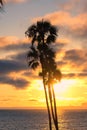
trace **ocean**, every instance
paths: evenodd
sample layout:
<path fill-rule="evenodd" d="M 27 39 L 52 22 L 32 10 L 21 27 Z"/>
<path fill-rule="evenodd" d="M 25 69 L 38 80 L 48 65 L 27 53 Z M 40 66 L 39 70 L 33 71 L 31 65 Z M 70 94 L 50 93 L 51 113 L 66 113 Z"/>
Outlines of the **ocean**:
<path fill-rule="evenodd" d="M 0 130 L 49 130 L 48 121 L 47 111 L 45 110 L 0 110 Z M 87 130 L 87 111 L 85 110 L 63 110 L 65 111 L 58 112 L 59 128 L 59 130 Z M 55 130 L 54 127 L 53 130 Z"/>

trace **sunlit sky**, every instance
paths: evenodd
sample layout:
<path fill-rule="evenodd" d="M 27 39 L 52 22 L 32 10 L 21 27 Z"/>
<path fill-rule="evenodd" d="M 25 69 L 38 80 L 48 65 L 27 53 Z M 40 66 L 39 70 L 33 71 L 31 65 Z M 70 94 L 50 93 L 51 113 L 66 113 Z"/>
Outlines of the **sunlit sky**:
<path fill-rule="evenodd" d="M 25 37 L 25 32 L 29 26 L 37 21 L 42 19 L 49 20 L 52 24 L 57 26 L 59 30 L 58 34 L 58 38 L 55 44 L 56 50 L 56 60 L 58 67 L 61 71 L 63 76 L 61 82 L 54 85 L 55 93 L 56 94 L 57 106 L 61 107 L 72 108 L 87 108 L 87 0 L 8 0 L 4 2 L 4 7 L 0 14 L 0 108 L 33 108 L 46 107 L 44 92 L 42 80 L 38 75 L 38 70 L 34 71 L 29 70 L 26 59 L 26 55 L 29 47 L 30 41 L 29 39 Z"/>

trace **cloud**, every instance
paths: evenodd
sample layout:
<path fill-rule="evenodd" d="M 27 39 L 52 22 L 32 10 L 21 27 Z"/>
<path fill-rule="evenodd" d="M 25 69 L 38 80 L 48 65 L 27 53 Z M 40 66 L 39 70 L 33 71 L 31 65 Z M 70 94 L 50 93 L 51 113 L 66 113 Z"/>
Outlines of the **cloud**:
<path fill-rule="evenodd" d="M 39 20 L 42 20 L 43 18 L 48 20 L 51 21 L 52 24 L 57 25 L 63 25 L 67 24 L 67 21 L 68 23 L 71 19 L 71 17 L 69 13 L 67 12 L 61 11 L 58 11 L 51 13 L 44 15 L 46 16 L 40 17 L 35 18 L 31 21 L 35 22 Z M 66 18 L 68 19 L 65 19 Z"/>
<path fill-rule="evenodd" d="M 16 51 L 20 51 L 25 50 L 25 51 L 29 48 L 29 44 L 25 43 L 17 43 L 19 44 L 14 44 L 8 45 L 1 47 L 0 46 L 0 51 L 10 51 L 8 52 L 14 51 L 12 52 Z"/>
<path fill-rule="evenodd" d="M 81 72 L 83 73 L 79 73 L 78 76 L 81 77 L 87 77 L 87 72 Z"/>
<path fill-rule="evenodd" d="M 70 78 L 68 79 L 73 78 L 77 77 L 77 74 L 75 73 L 70 73 L 66 74 L 67 73 L 63 74 L 64 79 L 65 78 Z"/>
<path fill-rule="evenodd" d="M 29 41 L 25 39 L 20 39 L 14 36 L 8 36 L 4 37 L 0 37 L 0 50 L 1 54 L 0 57 L 0 84 L 7 84 L 12 86 L 16 88 L 20 88 L 21 89 L 27 87 L 30 82 L 26 80 L 28 79 L 26 78 L 25 77 L 25 76 L 20 75 L 21 72 L 26 71 L 27 71 L 28 68 L 26 59 L 27 51 L 29 47 Z M 18 76 L 16 76 L 16 74 L 17 72 Z"/>
<path fill-rule="evenodd" d="M 23 88 L 27 87 L 29 83 L 28 81 L 22 78 L 17 79 L 19 78 L 15 79 L 11 78 L 12 77 L 4 76 L 0 76 L 0 83 L 3 84 L 1 83 L 6 84 L 8 84 L 14 86 L 16 88 L 22 89 Z"/>
<path fill-rule="evenodd" d="M 26 64 L 18 62 L 19 61 L 11 60 L 0 60 L 0 74 L 7 74 L 13 72 L 18 72 L 26 69 L 26 67 L 27 69 Z M 22 61 L 21 60 L 21 62 L 22 62 Z"/>
<path fill-rule="evenodd" d="M 86 70 L 87 64 L 86 51 L 82 50 L 83 49 L 79 50 L 77 49 L 73 49 L 71 50 L 65 51 L 65 54 L 62 59 L 60 63 L 59 67 L 62 67 L 63 72 L 65 72 L 65 76 L 72 77 L 72 76 L 81 77 L 86 77 L 87 75 L 87 73 L 83 70 Z M 73 75 L 74 72 L 75 75 Z"/>
<path fill-rule="evenodd" d="M 68 30 L 67 28 L 67 33 L 71 33 L 71 35 L 72 35 L 76 38 L 81 38 L 79 39 L 84 38 L 82 39 L 86 38 L 87 30 L 87 23 L 86 25 L 87 21 L 87 18 L 86 20 L 87 14 L 87 13 L 82 14 L 78 15 L 73 18 L 72 17 L 72 21 L 70 25 L 68 26 L 67 24 Z"/>
<path fill-rule="evenodd" d="M 72 49 L 73 50 L 69 50 L 65 52 L 65 55 L 63 59 L 64 61 L 68 61 L 66 60 L 73 62 L 71 63 L 75 63 L 79 65 L 82 63 L 84 64 L 86 61 L 85 53 L 87 53 L 82 50 L 78 50 Z"/>
<path fill-rule="evenodd" d="M 74 72 L 76 73 L 72 72 L 74 73 L 64 73 L 63 72 L 62 77 L 66 78 L 70 78 L 68 79 L 73 78 L 77 78 L 78 77 L 82 79 L 82 78 L 86 78 L 87 77 L 87 73 L 83 72 L 76 72 L 78 73 Z"/>
<path fill-rule="evenodd" d="M 6 3 L 10 2 L 13 3 L 18 3 L 28 1 L 26 0 L 5 0 Z"/>
<path fill-rule="evenodd" d="M 19 39 L 17 37 L 13 36 L 7 36 L 3 37 L 0 37 L 0 48 L 4 46 L 14 44 L 12 45 L 19 43 Z"/>
<path fill-rule="evenodd" d="M 67 52 L 66 50 L 65 57 L 62 59 L 67 60 L 74 62 L 82 61 L 80 56 L 76 50 L 68 50 Z"/>
<path fill-rule="evenodd" d="M 62 9 L 62 10 L 76 13 L 80 13 L 87 12 L 87 7 L 86 9 L 87 5 L 87 0 L 68 0 L 66 1 L 62 1 L 59 5 L 59 2 L 57 3 L 60 10 Z"/>
<path fill-rule="evenodd" d="M 0 37 L 0 48 L 4 49 L 2 48 L 7 47 L 7 50 L 10 46 L 10 49 L 13 45 L 13 47 L 20 46 L 21 46 L 21 43 L 23 47 L 26 43 L 26 45 L 29 44 L 30 44 L 30 39 L 26 38 L 22 39 L 17 38 L 19 37 L 13 36 L 2 36 L 4 37 Z"/>
<path fill-rule="evenodd" d="M 20 75 L 19 74 L 19 72 L 26 71 L 27 71 L 28 67 L 27 66 L 27 62 L 24 61 L 25 59 L 23 54 L 25 53 L 20 53 L 22 54 L 16 55 L 12 58 L 14 59 L 8 60 L 4 60 L 6 59 L 2 60 L 1 58 L 0 63 L 0 84 L 8 84 L 14 86 L 16 88 L 20 88 L 21 89 L 27 87 L 30 82 L 25 79 L 27 78 L 23 78 L 26 76 Z M 15 76 L 15 74 L 17 74 L 19 75 L 17 76 Z M 11 73 L 15 73 L 13 74 Z"/>
<path fill-rule="evenodd" d="M 20 64 L 27 64 L 27 55 L 28 51 L 22 51 L 24 52 L 20 52 L 16 54 L 10 56 L 10 58 L 15 60 L 16 61 L 20 62 Z"/>
<path fill-rule="evenodd" d="M 23 54 L 25 50 L 26 54 L 28 50 L 30 45 L 30 40 L 26 38 L 27 39 L 23 38 L 25 39 L 20 39 L 14 36 L 7 36 L 5 37 L 0 37 L 0 52 L 1 56 L 0 54 L 0 59 L 8 59 L 12 56 L 10 55 L 17 55 L 18 53 L 22 53 L 23 51 Z"/>
<path fill-rule="evenodd" d="M 33 19 L 33 22 L 40 20 L 43 18 L 43 19 L 47 19 L 47 20 L 51 21 L 52 24 L 57 25 L 64 35 L 67 34 L 65 35 L 73 37 L 77 38 L 81 38 L 79 39 L 84 38 L 86 39 L 87 29 L 87 13 L 85 13 L 73 15 L 69 12 L 65 11 L 57 11 L 46 15 L 42 17 L 38 17 Z"/>
<path fill-rule="evenodd" d="M 59 67 L 59 68 L 67 64 L 67 61 L 61 60 L 57 62 L 57 64 Z"/>
<path fill-rule="evenodd" d="M 83 72 L 87 73 L 87 69 L 86 67 L 83 71 Z"/>

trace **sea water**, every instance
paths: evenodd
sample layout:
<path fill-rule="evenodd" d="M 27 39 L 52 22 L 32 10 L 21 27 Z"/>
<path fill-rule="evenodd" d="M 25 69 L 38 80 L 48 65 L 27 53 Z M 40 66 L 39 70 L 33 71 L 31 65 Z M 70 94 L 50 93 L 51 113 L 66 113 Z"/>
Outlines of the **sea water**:
<path fill-rule="evenodd" d="M 0 130 L 49 130 L 49 124 L 48 120 L 47 111 L 45 110 L 0 110 Z M 87 130 L 87 111 L 85 110 L 65 110 L 61 112 L 58 112 L 58 118 L 59 126 L 59 130 Z M 54 127 L 53 130 L 55 130 Z"/>

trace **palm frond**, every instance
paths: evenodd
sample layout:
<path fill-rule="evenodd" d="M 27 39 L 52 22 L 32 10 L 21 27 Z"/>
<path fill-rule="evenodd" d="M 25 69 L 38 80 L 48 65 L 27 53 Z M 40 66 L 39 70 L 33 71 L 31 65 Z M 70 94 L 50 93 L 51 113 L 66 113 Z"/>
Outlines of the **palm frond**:
<path fill-rule="evenodd" d="M 60 69 L 59 71 L 58 69 L 54 71 L 54 75 L 53 73 L 55 79 L 60 81 L 62 77 L 62 75 L 60 71 Z"/>
<path fill-rule="evenodd" d="M 33 37 L 36 33 L 37 29 L 36 25 L 33 24 L 33 25 L 29 27 L 27 31 L 26 30 L 25 35 L 29 37 Z"/>
<path fill-rule="evenodd" d="M 51 25 L 50 22 L 46 21 L 43 21 L 43 26 L 45 34 L 47 32 L 48 32 Z"/>
<path fill-rule="evenodd" d="M 33 47 L 29 48 L 32 49 L 28 52 L 27 56 L 28 60 L 30 58 L 38 59 L 39 58 L 38 53 L 38 51 Z"/>
<path fill-rule="evenodd" d="M 53 49 L 49 48 L 46 50 L 45 51 L 45 52 L 48 58 L 55 58 L 55 53 Z"/>
<path fill-rule="evenodd" d="M 52 35 L 52 34 L 48 36 L 46 42 L 47 44 L 54 43 L 56 39 L 55 35 Z"/>
<path fill-rule="evenodd" d="M 57 36 L 57 32 L 58 32 L 57 28 L 55 26 L 51 26 L 50 29 L 50 34 Z"/>
<path fill-rule="evenodd" d="M 35 34 L 32 39 L 32 46 L 37 39 L 36 38 L 36 34 Z"/>
<path fill-rule="evenodd" d="M 41 39 L 42 40 L 40 35 L 37 35 L 36 41 L 37 39 L 38 44 L 41 43 Z"/>
<path fill-rule="evenodd" d="M 43 76 L 42 72 L 39 72 L 39 76 L 42 77 Z"/>
<path fill-rule="evenodd" d="M 39 63 L 38 62 L 34 62 L 31 66 L 31 68 L 35 70 L 39 65 Z"/>
<path fill-rule="evenodd" d="M 28 60 L 28 66 L 31 67 L 31 66 L 34 62 L 34 58 L 33 60 Z"/>

